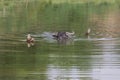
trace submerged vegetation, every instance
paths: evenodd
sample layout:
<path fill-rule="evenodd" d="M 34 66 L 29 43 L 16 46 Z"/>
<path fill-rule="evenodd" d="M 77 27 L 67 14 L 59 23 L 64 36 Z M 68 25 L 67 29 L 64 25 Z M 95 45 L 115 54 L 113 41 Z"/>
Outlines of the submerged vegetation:
<path fill-rule="evenodd" d="M 96 14 L 101 15 L 113 10 L 118 9 L 120 8 L 120 1 L 118 0 L 90 0 L 92 1 L 86 0 L 19 0 L 21 1 L 15 0 L 1 0 L 0 13 L 0 31 L 3 32 L 19 32 L 37 31 L 42 31 L 46 30 L 47 31 L 66 30 L 70 31 L 73 30 L 77 32 L 78 30 L 79 32 L 79 28 L 83 30 L 83 32 L 86 27 L 91 27 L 94 25 L 92 24 L 91 24 L 89 20 L 91 15 Z"/>

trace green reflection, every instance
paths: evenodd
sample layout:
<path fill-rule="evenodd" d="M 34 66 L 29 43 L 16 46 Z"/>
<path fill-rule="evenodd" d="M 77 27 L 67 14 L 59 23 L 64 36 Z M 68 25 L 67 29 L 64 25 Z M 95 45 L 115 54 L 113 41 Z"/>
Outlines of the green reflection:
<path fill-rule="evenodd" d="M 16 1 L 12 0 L 11 2 L 13 1 L 13 4 L 18 3 L 18 5 L 9 5 L 12 4 L 6 1 L 8 5 L 7 4 L 6 11 L 6 16 L 2 17 L 4 16 L 0 15 L 0 27 L 1 27 L 0 31 L 1 33 L 14 32 L 31 32 L 29 31 L 36 32 L 51 31 L 55 31 L 62 30 L 69 31 L 73 30 L 77 32 L 79 34 L 83 34 L 81 33 L 85 32 L 87 27 L 94 27 L 96 26 L 94 22 L 89 21 L 91 16 L 98 15 L 102 16 L 107 13 L 111 11 L 114 11 L 119 9 L 119 4 L 114 3 L 110 2 L 101 1 L 99 4 L 95 4 L 98 3 L 94 1 L 81 3 L 74 3 L 73 5 L 71 0 L 70 2 L 72 3 L 66 3 L 68 2 L 63 3 L 59 3 L 59 4 L 54 3 L 54 0 L 50 0 L 49 2 L 36 0 L 35 1 L 31 1 L 25 2 L 28 0 L 24 1 L 21 5 L 21 1 L 16 2 Z M 4 6 L 1 6 L 1 8 L 4 8 Z"/>
<path fill-rule="evenodd" d="M 52 0 L 48 2 L 42 1 L 40 2 L 36 0 L 32 2 L 24 2 L 17 5 L 11 5 L 9 8 L 9 3 L 6 4 L 6 13 L 4 16 L 0 14 L 0 67 L 0 79 L 3 80 L 47 80 L 47 71 L 49 67 L 49 65 L 54 65 L 55 67 L 59 67 L 62 69 L 68 69 L 72 67 L 70 66 L 75 66 L 82 71 L 87 71 L 91 70 L 93 64 L 91 63 L 93 60 L 92 55 L 94 54 L 89 50 L 91 50 L 97 47 L 94 45 L 94 41 L 87 41 L 81 40 L 83 41 L 77 41 L 72 44 L 68 45 L 53 43 L 48 43 L 44 41 L 41 40 L 36 42 L 34 46 L 28 48 L 26 42 L 19 41 L 24 39 L 25 38 L 24 33 L 29 33 L 27 32 L 35 33 L 39 33 L 46 31 L 75 31 L 77 37 L 81 36 L 83 39 L 84 33 L 88 28 L 89 27 L 93 28 L 93 32 L 96 32 L 96 35 L 98 31 L 106 34 L 104 30 L 109 29 L 104 26 L 109 25 L 105 22 L 107 21 L 111 21 L 111 19 L 106 19 L 106 14 L 107 15 L 110 15 L 118 13 L 119 13 L 118 8 L 119 10 L 119 4 L 103 2 L 94 3 L 96 2 L 92 1 L 94 2 L 82 3 L 73 3 L 75 4 L 64 2 L 66 3 L 62 3 L 56 4 L 56 2 L 52 2 Z M 113 30 L 115 31 L 119 29 L 117 28 L 111 27 L 109 31 Z M 112 19 L 117 20 L 118 18 L 113 16 Z M 100 29 L 97 27 L 101 27 L 102 26 L 105 28 Z M 93 79 L 89 78 L 83 78 L 84 80 L 89 79 Z M 4 7 L 0 7 L 1 11 Z M 114 26 L 114 23 L 110 25 Z M 107 16 L 107 18 L 112 18 L 110 17 Z M 101 21 L 103 25 L 101 25 Z M 119 22 L 116 23 L 119 24 Z M 111 33 L 112 34 L 115 32 Z M 1 34 L 3 33 L 4 35 Z"/>

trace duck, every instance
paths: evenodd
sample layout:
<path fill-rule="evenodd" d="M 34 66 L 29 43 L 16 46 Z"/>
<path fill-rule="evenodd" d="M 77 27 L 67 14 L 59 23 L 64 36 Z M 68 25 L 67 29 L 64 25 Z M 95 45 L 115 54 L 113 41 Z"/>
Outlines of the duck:
<path fill-rule="evenodd" d="M 89 35 L 91 31 L 91 29 L 89 27 L 87 31 L 85 34 L 86 36 L 90 36 Z"/>
<path fill-rule="evenodd" d="M 70 32 L 58 32 L 52 35 L 54 38 L 59 40 L 60 39 L 68 39 L 72 37 L 75 33 L 74 31 Z"/>
<path fill-rule="evenodd" d="M 59 40 L 66 39 L 68 38 L 68 34 L 67 36 L 66 32 L 57 32 L 56 34 L 52 35 L 55 39 Z"/>
<path fill-rule="evenodd" d="M 29 48 L 31 45 L 34 45 L 35 39 L 30 35 L 32 34 L 28 34 L 27 37 L 26 41 L 28 45 Z"/>

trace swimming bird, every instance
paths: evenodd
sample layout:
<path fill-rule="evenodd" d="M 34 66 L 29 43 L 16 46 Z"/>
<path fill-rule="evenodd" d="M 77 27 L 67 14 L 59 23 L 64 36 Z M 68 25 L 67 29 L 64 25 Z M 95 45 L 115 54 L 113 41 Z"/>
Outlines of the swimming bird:
<path fill-rule="evenodd" d="M 68 44 L 72 42 L 73 41 L 73 37 L 75 33 L 74 31 L 70 32 L 66 32 L 63 31 L 55 33 L 51 36 L 53 36 L 53 38 L 57 40 L 57 43 L 62 44 Z"/>
<path fill-rule="evenodd" d="M 31 45 L 35 45 L 34 44 L 35 39 L 30 35 L 32 34 L 28 34 L 27 37 L 26 41 L 29 48 Z"/>
<path fill-rule="evenodd" d="M 59 40 L 66 39 L 68 38 L 68 34 L 67 36 L 66 32 L 57 32 L 57 34 L 52 35 L 55 39 Z"/>
<path fill-rule="evenodd" d="M 86 36 L 90 36 L 89 35 L 91 31 L 91 29 L 89 27 L 87 31 L 85 34 Z"/>
<path fill-rule="evenodd" d="M 55 39 L 65 39 L 72 38 L 72 36 L 76 33 L 73 31 L 71 32 L 57 32 L 56 34 L 52 35 Z"/>

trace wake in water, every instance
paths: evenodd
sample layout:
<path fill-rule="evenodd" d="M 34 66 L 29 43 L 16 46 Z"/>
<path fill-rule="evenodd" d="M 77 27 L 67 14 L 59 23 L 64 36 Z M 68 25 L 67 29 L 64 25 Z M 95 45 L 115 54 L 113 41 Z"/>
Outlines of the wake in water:
<path fill-rule="evenodd" d="M 75 41 L 88 40 L 97 40 L 95 41 L 100 40 L 118 40 L 118 38 L 93 38 L 89 37 L 85 38 L 81 38 L 77 37 L 74 35 L 75 36 L 71 36 L 69 37 L 73 39 L 73 41 Z M 54 35 L 56 35 L 56 31 L 55 33 L 49 32 L 44 32 L 41 34 L 41 38 L 42 36 L 44 40 L 51 41 L 55 41 L 55 40 L 53 36 Z"/>
<path fill-rule="evenodd" d="M 43 32 L 41 35 L 41 36 L 43 39 L 44 40 L 48 42 L 52 43 L 56 42 L 62 44 L 67 44 L 71 42 L 72 41 L 73 43 L 74 33 L 75 32 L 69 33 L 71 32 Z"/>
<path fill-rule="evenodd" d="M 35 39 L 35 41 L 44 41 L 49 43 L 53 43 L 66 44 L 72 44 L 77 41 L 87 41 L 85 40 L 90 41 L 100 41 L 104 40 L 102 41 L 107 40 L 119 40 L 119 38 L 93 38 L 95 37 L 92 38 L 88 36 L 86 37 L 76 37 L 74 32 L 70 33 L 71 32 L 44 32 L 41 34 L 31 34 L 31 37 L 32 35 Z M 27 41 L 25 40 L 19 40 L 22 41 Z M 58 37 L 55 37 L 56 36 Z"/>

